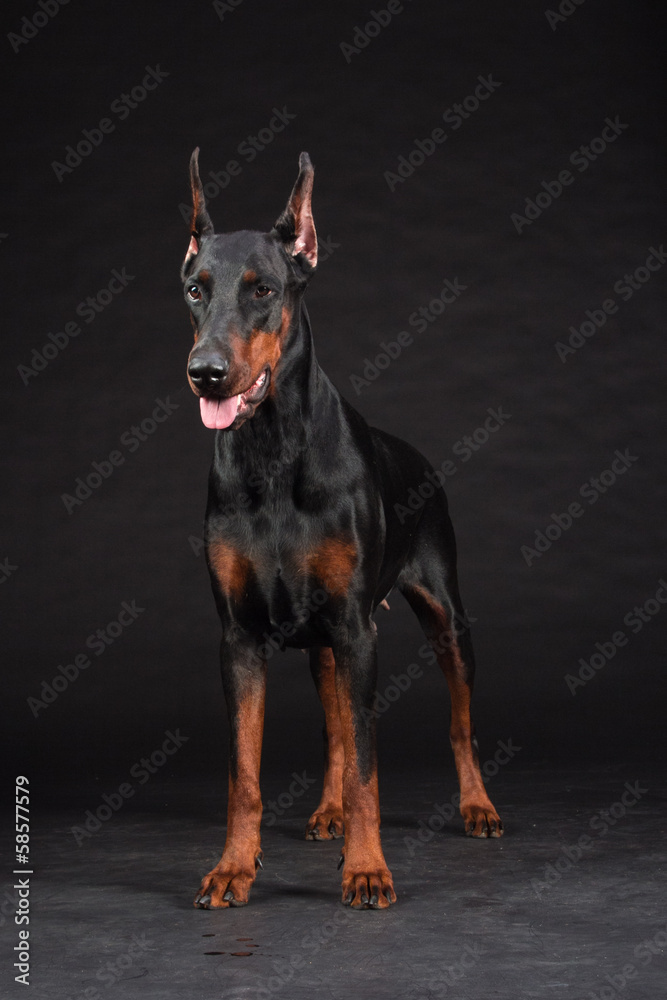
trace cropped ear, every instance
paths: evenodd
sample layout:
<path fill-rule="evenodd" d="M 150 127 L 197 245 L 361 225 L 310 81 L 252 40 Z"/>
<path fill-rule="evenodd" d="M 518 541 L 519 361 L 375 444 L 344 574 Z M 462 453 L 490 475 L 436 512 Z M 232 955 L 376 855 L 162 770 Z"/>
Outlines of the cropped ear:
<path fill-rule="evenodd" d="M 301 152 L 299 160 L 299 173 L 290 198 L 284 211 L 275 223 L 274 231 L 285 245 L 287 252 L 296 258 L 299 254 L 313 270 L 317 265 L 318 246 L 311 205 L 314 175 L 314 170 L 308 152 Z"/>
<path fill-rule="evenodd" d="M 190 178 L 192 194 L 193 209 L 191 221 L 191 237 L 181 271 L 185 273 L 190 262 L 199 252 L 201 245 L 202 238 L 214 233 L 213 225 L 207 210 L 203 188 L 199 173 L 198 160 L 199 146 L 193 151 L 190 161 Z"/>

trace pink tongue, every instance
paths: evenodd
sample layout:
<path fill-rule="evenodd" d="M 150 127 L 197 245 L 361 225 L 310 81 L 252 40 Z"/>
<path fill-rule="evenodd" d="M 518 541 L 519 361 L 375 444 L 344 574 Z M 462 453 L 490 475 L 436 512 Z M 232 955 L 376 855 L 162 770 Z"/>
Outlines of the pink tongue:
<path fill-rule="evenodd" d="M 226 399 L 213 399 L 200 397 L 200 409 L 202 421 L 207 428 L 212 429 L 223 429 L 229 427 L 233 422 L 236 416 L 239 402 L 239 396 L 237 395 Z"/>

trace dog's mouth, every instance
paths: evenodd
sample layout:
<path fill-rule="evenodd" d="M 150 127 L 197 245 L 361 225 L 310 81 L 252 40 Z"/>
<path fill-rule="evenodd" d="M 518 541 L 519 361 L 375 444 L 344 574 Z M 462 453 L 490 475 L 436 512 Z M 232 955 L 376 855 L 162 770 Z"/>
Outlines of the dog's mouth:
<path fill-rule="evenodd" d="M 202 421 L 207 428 L 221 430 L 229 427 L 240 418 L 244 419 L 252 414 L 255 408 L 264 398 L 268 390 L 270 382 L 271 370 L 268 365 L 260 374 L 253 384 L 245 392 L 226 398 L 200 396 L 200 409 Z"/>

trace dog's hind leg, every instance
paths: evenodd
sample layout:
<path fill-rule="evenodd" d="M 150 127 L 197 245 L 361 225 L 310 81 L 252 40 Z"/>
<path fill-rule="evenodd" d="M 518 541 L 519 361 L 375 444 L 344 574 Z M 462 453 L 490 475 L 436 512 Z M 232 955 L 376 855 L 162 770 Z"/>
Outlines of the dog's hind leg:
<path fill-rule="evenodd" d="M 405 596 L 418 618 L 425 634 L 431 644 L 448 684 L 451 702 L 450 739 L 455 758 L 460 788 L 460 808 L 467 835 L 478 837 L 501 837 L 504 827 L 486 792 L 482 779 L 470 709 L 475 669 L 475 663 L 469 629 L 459 594 L 456 571 L 456 548 L 453 530 L 442 496 L 436 496 L 424 513 L 420 522 L 412 554 L 398 580 L 398 588 Z"/>

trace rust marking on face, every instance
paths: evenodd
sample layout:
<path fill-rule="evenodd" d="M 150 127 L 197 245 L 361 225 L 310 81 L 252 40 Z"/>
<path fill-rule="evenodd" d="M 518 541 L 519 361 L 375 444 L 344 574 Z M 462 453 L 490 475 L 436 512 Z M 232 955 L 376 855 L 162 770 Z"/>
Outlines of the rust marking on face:
<path fill-rule="evenodd" d="M 252 330 L 248 340 L 243 339 L 237 332 L 232 332 L 230 336 L 230 344 L 235 361 L 239 369 L 239 375 L 237 381 L 241 389 L 246 388 L 256 379 L 267 366 L 273 372 L 281 356 L 282 350 L 292 317 L 292 313 L 287 306 L 283 304 L 280 327 L 274 331 L 267 331 L 256 328 Z M 274 387 L 273 381 L 271 387 L 271 393 Z"/>
<path fill-rule="evenodd" d="M 279 336 L 282 342 L 285 339 L 292 319 L 292 313 L 287 305 L 283 305 L 281 315 L 281 326 L 279 332 Z"/>
<path fill-rule="evenodd" d="M 241 346 L 241 355 L 243 362 L 248 368 L 251 375 L 257 377 L 267 365 L 273 370 L 281 354 L 281 345 L 278 333 L 259 330 L 253 330 L 249 340 Z"/>
<path fill-rule="evenodd" d="M 257 280 L 257 273 L 253 270 L 247 270 L 243 275 L 243 281 L 246 283 L 252 283 Z"/>
<path fill-rule="evenodd" d="M 211 567 L 223 593 L 237 600 L 242 598 L 252 567 L 250 560 L 224 541 L 215 541 L 209 547 L 208 556 Z"/>
<path fill-rule="evenodd" d="M 307 556 L 308 569 L 322 583 L 328 593 L 334 596 L 343 596 L 347 593 L 353 574 L 358 562 L 358 556 L 357 551 L 353 543 L 343 539 L 331 538 L 326 540 L 315 550 Z"/>
<path fill-rule="evenodd" d="M 204 283 L 208 283 L 210 280 L 210 273 L 206 270 L 201 270 L 198 275 L 198 280 Z"/>

